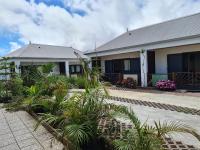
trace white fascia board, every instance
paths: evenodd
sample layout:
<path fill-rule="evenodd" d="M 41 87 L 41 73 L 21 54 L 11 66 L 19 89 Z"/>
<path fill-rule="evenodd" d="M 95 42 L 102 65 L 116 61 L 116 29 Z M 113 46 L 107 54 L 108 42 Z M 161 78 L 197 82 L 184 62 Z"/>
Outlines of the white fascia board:
<path fill-rule="evenodd" d="M 11 58 L 10 61 L 20 60 L 18 61 L 23 62 L 61 62 L 70 61 L 68 62 L 73 61 L 80 61 L 77 59 L 58 59 L 44 58 Z"/>
<path fill-rule="evenodd" d="M 141 49 L 147 50 L 151 50 L 165 48 L 180 46 L 186 45 L 199 44 L 200 42 L 200 37 L 194 37 L 190 38 L 185 38 L 177 40 L 170 41 L 166 41 L 161 43 L 157 43 L 145 45 L 130 47 L 124 48 L 112 49 L 114 50 L 101 51 L 90 53 L 88 53 L 84 54 L 90 57 L 94 57 L 98 56 L 97 57 L 109 55 L 119 54 L 133 52 L 137 52 L 143 50 Z"/>

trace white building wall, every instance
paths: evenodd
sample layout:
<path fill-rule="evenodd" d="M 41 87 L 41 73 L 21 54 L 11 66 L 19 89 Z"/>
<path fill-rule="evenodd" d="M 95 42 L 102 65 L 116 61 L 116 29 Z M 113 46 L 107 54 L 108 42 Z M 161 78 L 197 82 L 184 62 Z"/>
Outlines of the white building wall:
<path fill-rule="evenodd" d="M 200 44 L 196 45 L 193 45 L 183 46 L 168 48 L 161 49 L 155 50 L 155 63 L 156 73 L 164 74 L 167 73 L 167 55 L 170 54 L 174 54 L 188 52 L 193 52 L 200 51 Z M 174 63 L 176 63 L 175 61 Z"/>
<path fill-rule="evenodd" d="M 133 52 L 129 53 L 117 54 L 113 55 L 103 56 L 102 55 L 101 60 L 109 60 L 116 59 L 131 58 L 136 58 L 140 57 L 140 52 Z"/>

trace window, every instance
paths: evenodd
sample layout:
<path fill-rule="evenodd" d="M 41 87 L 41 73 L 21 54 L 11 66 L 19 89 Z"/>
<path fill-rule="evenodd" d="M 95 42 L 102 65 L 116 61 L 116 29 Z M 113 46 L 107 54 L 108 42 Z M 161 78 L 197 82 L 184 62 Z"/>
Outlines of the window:
<path fill-rule="evenodd" d="M 73 74 L 81 73 L 81 66 L 79 65 L 70 65 L 70 73 Z"/>
<path fill-rule="evenodd" d="M 130 71 L 130 60 L 124 60 L 124 71 Z"/>
<path fill-rule="evenodd" d="M 77 65 L 76 68 L 76 72 L 79 73 L 80 73 L 81 70 L 79 65 Z"/>
<path fill-rule="evenodd" d="M 75 71 L 75 70 L 74 66 L 71 66 L 71 72 L 74 73 Z"/>

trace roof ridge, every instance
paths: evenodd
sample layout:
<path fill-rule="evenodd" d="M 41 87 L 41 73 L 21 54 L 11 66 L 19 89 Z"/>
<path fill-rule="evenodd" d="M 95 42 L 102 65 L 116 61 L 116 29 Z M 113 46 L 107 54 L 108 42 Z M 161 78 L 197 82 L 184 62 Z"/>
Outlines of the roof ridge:
<path fill-rule="evenodd" d="M 29 44 L 32 45 L 38 45 L 49 46 L 60 47 L 73 48 L 72 46 L 66 46 L 56 45 L 46 44 L 34 43 Z"/>

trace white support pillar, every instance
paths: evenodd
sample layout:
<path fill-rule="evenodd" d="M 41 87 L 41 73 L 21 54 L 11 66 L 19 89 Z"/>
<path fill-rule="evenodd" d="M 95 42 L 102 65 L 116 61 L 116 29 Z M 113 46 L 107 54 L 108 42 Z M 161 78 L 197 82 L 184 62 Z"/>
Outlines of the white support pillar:
<path fill-rule="evenodd" d="M 87 61 L 89 61 L 88 67 L 91 69 L 92 69 L 92 59 L 91 58 L 87 58 Z"/>
<path fill-rule="evenodd" d="M 71 75 L 69 73 L 69 62 L 67 61 L 65 61 L 65 68 L 66 76 L 67 76 Z"/>
<path fill-rule="evenodd" d="M 147 87 L 148 86 L 147 83 L 147 79 L 148 67 L 148 63 L 147 50 L 142 50 L 140 51 L 140 55 L 141 69 L 141 86 L 143 87 Z"/>
<path fill-rule="evenodd" d="M 105 72 L 105 60 L 101 60 L 101 73 L 104 74 Z"/>
<path fill-rule="evenodd" d="M 15 65 L 15 71 L 18 75 L 20 72 L 20 60 L 16 60 L 14 61 Z"/>

